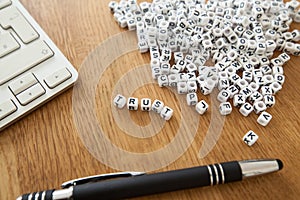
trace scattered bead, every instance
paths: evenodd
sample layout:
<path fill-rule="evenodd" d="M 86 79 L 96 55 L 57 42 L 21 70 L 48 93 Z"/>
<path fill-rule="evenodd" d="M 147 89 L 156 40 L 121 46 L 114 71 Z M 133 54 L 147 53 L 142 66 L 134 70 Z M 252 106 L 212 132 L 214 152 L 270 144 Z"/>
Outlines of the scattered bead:
<path fill-rule="evenodd" d="M 243 105 L 245 102 L 246 104 L 246 97 L 242 94 L 238 94 L 234 96 L 233 99 L 233 104 L 235 107 L 239 107 Z"/>
<path fill-rule="evenodd" d="M 232 107 L 230 103 L 228 102 L 224 102 L 220 104 L 219 108 L 220 114 L 225 116 L 226 115 L 232 114 L 231 113 L 232 111 Z"/>
<path fill-rule="evenodd" d="M 259 136 L 254 132 L 250 130 L 250 131 L 245 134 L 243 138 L 243 141 L 249 146 L 251 146 L 258 140 Z"/>
<path fill-rule="evenodd" d="M 209 106 L 206 102 L 207 101 L 202 100 L 196 104 L 196 111 L 201 115 L 202 115 L 208 110 Z"/>
<path fill-rule="evenodd" d="M 230 92 L 228 92 L 228 91 L 223 89 L 223 90 L 220 91 L 217 97 L 218 101 L 220 101 L 222 104 L 222 102 L 226 102 L 229 98 L 230 96 Z"/>
<path fill-rule="evenodd" d="M 187 104 L 192 105 L 199 104 L 198 99 L 194 99 L 197 95 L 198 89 L 204 95 L 210 95 L 216 87 L 219 91 L 217 98 L 226 108 L 229 98 L 233 98 L 233 104 L 244 116 L 248 116 L 253 110 L 258 114 L 275 105 L 275 94 L 281 90 L 285 81 L 283 65 L 291 59 L 289 55 L 300 56 L 300 44 L 294 43 L 300 40 L 300 30 L 289 31 L 292 21 L 300 22 L 299 2 L 294 0 L 286 3 L 274 0 L 266 2 L 253 1 L 245 3 L 237 1 L 187 1 L 155 0 L 151 3 L 145 2 L 138 3 L 134 0 L 123 0 L 119 2 L 111 1 L 109 7 L 120 27 L 136 31 L 138 42 L 138 47 L 141 53 L 150 51 L 152 76 L 158 83 L 159 87 L 176 87 L 178 94 L 187 94 Z M 114 100 L 114 105 L 120 108 L 125 106 L 124 99 L 117 96 Z M 210 67 L 205 66 L 206 61 L 210 59 L 216 64 Z M 283 51 L 277 58 L 272 55 L 276 50 Z M 135 110 L 138 105 L 131 103 L 129 107 Z M 145 105 L 141 102 L 141 109 L 150 109 Z M 129 98 L 126 105 L 129 106 Z M 227 114 L 222 107 L 223 113 Z"/>
<path fill-rule="evenodd" d="M 197 104 L 198 102 L 198 98 L 196 93 L 188 93 L 186 97 L 187 104 L 190 106 L 193 106 Z"/>
<path fill-rule="evenodd" d="M 239 111 L 243 116 L 247 117 L 253 110 L 253 106 L 249 103 L 248 102 L 244 104 L 240 107 Z"/>
<path fill-rule="evenodd" d="M 254 111 L 257 115 L 258 114 L 266 110 L 267 108 L 264 102 L 262 101 L 258 101 L 253 104 Z"/>
<path fill-rule="evenodd" d="M 266 107 L 270 108 L 274 106 L 275 104 L 275 96 L 271 95 L 267 95 L 263 97 L 263 100 L 266 106 Z"/>
<path fill-rule="evenodd" d="M 261 113 L 257 120 L 258 123 L 263 126 L 267 126 L 271 120 L 272 119 L 272 115 L 267 112 L 265 112 L 265 111 Z"/>

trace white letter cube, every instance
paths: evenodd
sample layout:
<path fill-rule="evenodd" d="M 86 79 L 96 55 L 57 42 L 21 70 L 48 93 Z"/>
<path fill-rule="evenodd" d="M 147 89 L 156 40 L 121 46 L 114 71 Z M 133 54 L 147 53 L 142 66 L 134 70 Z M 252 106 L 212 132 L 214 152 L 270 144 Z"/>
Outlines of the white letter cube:
<path fill-rule="evenodd" d="M 166 75 L 161 75 L 159 76 L 158 77 L 158 81 L 159 87 L 165 87 L 169 85 L 168 78 L 168 76 Z"/>
<path fill-rule="evenodd" d="M 165 106 L 162 110 L 160 114 L 161 117 L 166 120 L 170 120 L 171 116 L 172 118 L 173 113 L 173 109 L 169 108 L 171 107 Z"/>
<path fill-rule="evenodd" d="M 113 101 L 115 106 L 121 109 L 126 105 L 126 97 L 122 96 L 123 95 L 118 94 L 114 99 Z"/>
<path fill-rule="evenodd" d="M 258 123 L 263 126 L 267 126 L 271 120 L 272 119 L 272 115 L 267 112 L 265 112 L 265 111 L 261 113 L 257 120 Z"/>
<path fill-rule="evenodd" d="M 127 101 L 127 106 L 128 110 L 138 110 L 138 98 L 130 97 L 129 97 Z"/>
<path fill-rule="evenodd" d="M 201 115 L 202 115 L 208 110 L 209 106 L 204 100 L 201 100 L 200 102 L 196 104 L 196 111 Z"/>
<path fill-rule="evenodd" d="M 234 96 L 233 100 L 233 104 L 235 107 L 239 107 L 243 105 L 246 101 L 246 97 L 242 94 L 238 94 Z"/>
<path fill-rule="evenodd" d="M 264 102 L 262 101 L 256 101 L 256 103 L 255 101 L 253 105 L 254 111 L 257 115 L 258 114 L 261 112 L 265 111 L 267 108 Z"/>
<path fill-rule="evenodd" d="M 275 98 L 275 96 L 271 95 L 267 95 L 263 97 L 263 100 L 267 108 L 268 107 L 269 108 L 274 106 L 276 101 Z"/>
<path fill-rule="evenodd" d="M 198 87 L 197 88 L 197 84 L 196 81 L 188 81 L 187 83 L 187 87 L 188 93 L 195 93 L 196 92 Z"/>
<path fill-rule="evenodd" d="M 220 91 L 217 97 L 218 101 L 223 102 L 225 102 L 229 99 L 230 95 L 229 91 L 223 89 L 223 90 Z"/>
<path fill-rule="evenodd" d="M 178 94 L 185 94 L 189 91 L 188 90 L 187 82 L 178 82 L 177 85 L 177 90 Z"/>
<path fill-rule="evenodd" d="M 220 104 L 219 108 L 220 114 L 226 116 L 224 115 L 229 115 L 232 111 L 232 107 L 230 103 L 228 102 L 224 102 Z"/>
<path fill-rule="evenodd" d="M 248 146 L 252 146 L 258 139 L 259 138 L 257 134 L 255 132 L 251 131 L 250 131 L 248 132 L 247 132 L 243 138 L 243 140 Z"/>
<path fill-rule="evenodd" d="M 186 97 L 187 104 L 190 106 L 193 106 L 197 104 L 198 100 L 197 94 L 195 93 L 188 93 Z"/>
<path fill-rule="evenodd" d="M 246 117 L 253 111 L 253 106 L 249 103 L 247 102 L 241 106 L 239 110 L 239 111 L 242 115 Z"/>
<path fill-rule="evenodd" d="M 144 111 L 150 111 L 151 109 L 151 99 L 147 98 L 142 98 L 141 101 L 141 110 Z"/>
<path fill-rule="evenodd" d="M 160 114 L 164 106 L 164 103 L 161 101 L 157 99 L 153 102 L 152 106 L 152 110 L 157 113 L 159 114 L 159 112 Z"/>

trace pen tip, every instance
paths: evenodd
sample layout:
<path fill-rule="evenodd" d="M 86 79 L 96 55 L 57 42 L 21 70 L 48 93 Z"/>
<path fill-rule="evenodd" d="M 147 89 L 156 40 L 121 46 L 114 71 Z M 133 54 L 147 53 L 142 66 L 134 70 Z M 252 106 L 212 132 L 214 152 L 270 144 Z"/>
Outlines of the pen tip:
<path fill-rule="evenodd" d="M 276 160 L 278 164 L 279 168 L 280 171 L 283 167 L 283 162 L 281 160 L 277 159 Z"/>

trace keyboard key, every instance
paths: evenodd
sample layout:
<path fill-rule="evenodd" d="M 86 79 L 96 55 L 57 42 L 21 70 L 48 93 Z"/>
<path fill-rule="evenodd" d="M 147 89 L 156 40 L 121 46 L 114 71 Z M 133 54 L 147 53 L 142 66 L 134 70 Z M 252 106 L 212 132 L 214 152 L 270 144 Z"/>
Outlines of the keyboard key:
<path fill-rule="evenodd" d="M 11 1 L 9 0 L 0 0 L 0 9 L 1 9 L 9 5 L 11 5 Z"/>
<path fill-rule="evenodd" d="M 1 61 L 0 64 L 0 85 L 4 84 L 5 83 L 11 79 L 17 76 L 31 68 L 48 59 L 54 55 L 53 51 L 51 50 L 45 42 L 41 41 L 37 41 L 29 45 L 25 48 L 21 49 L 13 54 L 9 55 L 9 59 Z"/>
<path fill-rule="evenodd" d="M 17 108 L 14 103 L 10 100 L 9 100 L 5 102 L 0 104 L 0 120 L 1 120 L 13 113 L 17 110 Z"/>
<path fill-rule="evenodd" d="M 24 91 L 18 95 L 16 96 L 20 103 L 20 104 L 24 106 L 28 104 L 42 95 L 45 94 L 45 91 L 43 87 L 38 83 Z"/>
<path fill-rule="evenodd" d="M 63 68 L 55 72 L 49 76 L 44 79 L 46 80 L 44 80 L 48 87 L 52 89 L 54 88 L 68 79 L 71 78 L 71 73 L 66 69 L 68 68 Z"/>
<path fill-rule="evenodd" d="M 0 35 L 0 58 L 10 53 L 19 48 L 20 48 L 20 46 L 19 44 L 10 33 L 5 33 Z"/>
<path fill-rule="evenodd" d="M 28 22 L 16 7 L 11 6 L 1 10 L 0 11 L 0 25 L 5 29 L 7 29 L 12 28 L 24 43 L 27 44 L 38 38 L 39 36 L 38 34 Z"/>
<path fill-rule="evenodd" d="M 18 79 L 10 84 L 9 83 L 9 87 L 14 94 L 15 95 L 16 95 L 27 89 L 32 86 L 38 82 L 36 78 L 35 78 L 33 74 L 30 73 Z"/>

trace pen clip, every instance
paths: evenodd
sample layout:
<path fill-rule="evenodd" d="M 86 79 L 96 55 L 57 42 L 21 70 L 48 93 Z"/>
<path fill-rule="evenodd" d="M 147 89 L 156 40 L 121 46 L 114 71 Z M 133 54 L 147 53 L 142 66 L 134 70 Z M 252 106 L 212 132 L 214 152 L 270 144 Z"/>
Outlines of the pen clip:
<path fill-rule="evenodd" d="M 105 180 L 116 178 L 120 178 L 136 176 L 143 175 L 146 173 L 144 172 L 120 172 L 116 173 L 113 173 L 103 174 L 92 176 L 85 177 L 72 180 L 62 183 L 61 188 L 66 189 L 64 188 L 68 188 L 72 186 L 84 184 L 92 182 L 104 181 Z"/>

